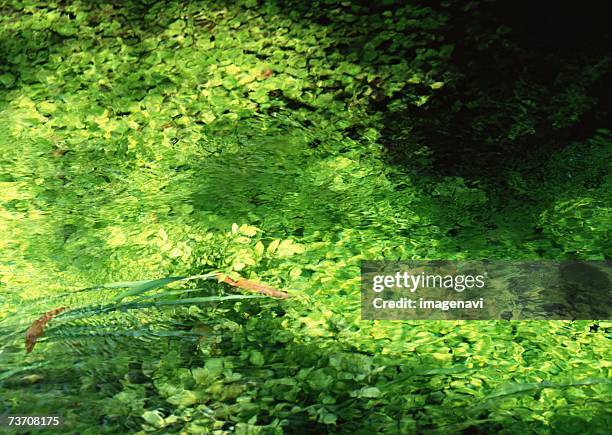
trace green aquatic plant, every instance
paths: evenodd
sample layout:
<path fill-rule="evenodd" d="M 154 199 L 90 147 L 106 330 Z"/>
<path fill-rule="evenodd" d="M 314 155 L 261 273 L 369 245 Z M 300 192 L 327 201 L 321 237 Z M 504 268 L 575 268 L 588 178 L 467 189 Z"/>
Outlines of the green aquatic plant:
<path fill-rule="evenodd" d="M 488 2 L 430 4 L 389 1 L 374 5 L 359 1 L 72 2 L 0 0 L 0 333 L 0 409 L 13 415 L 62 414 L 65 433 L 273 433 L 576 432 L 605 433 L 609 418 L 609 321 L 532 322 L 366 321 L 360 319 L 360 264 L 363 259 L 609 259 L 610 135 L 604 122 L 605 96 L 597 91 L 609 74 L 609 58 L 592 47 L 579 56 L 549 50 L 544 57 L 521 44 L 510 25 L 500 26 Z M 40 318 L 36 349 L 24 352 L 24 334 Z M 547 83 L 531 65 L 563 65 Z M 282 300 L 256 291 L 281 289 L 293 297 Z M 511 66 L 517 53 L 526 60 L 518 78 Z"/>

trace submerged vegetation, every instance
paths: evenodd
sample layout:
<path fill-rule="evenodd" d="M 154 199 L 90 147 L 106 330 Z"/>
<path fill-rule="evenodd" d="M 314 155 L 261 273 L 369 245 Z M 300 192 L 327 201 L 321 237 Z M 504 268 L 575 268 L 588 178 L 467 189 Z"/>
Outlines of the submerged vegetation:
<path fill-rule="evenodd" d="M 612 135 L 609 124 L 610 37 L 600 21 L 557 10 L 547 25 L 541 11 L 525 23 L 494 2 L 362 1 L 139 1 L 117 2 L 0 0 L 0 335 L 0 415 L 61 415 L 66 421 L 60 433 L 420 433 L 424 432 L 477 433 L 607 433 L 610 420 L 610 321 L 361 321 L 359 262 L 375 259 L 611 259 Z M 290 299 L 267 297 L 235 284 L 241 277 L 289 293 Z M 576 30 L 570 42 L 552 31 L 556 22 Z M 30 330 L 29 354 L 25 351 L 24 334 L 39 319 L 40 330 Z"/>

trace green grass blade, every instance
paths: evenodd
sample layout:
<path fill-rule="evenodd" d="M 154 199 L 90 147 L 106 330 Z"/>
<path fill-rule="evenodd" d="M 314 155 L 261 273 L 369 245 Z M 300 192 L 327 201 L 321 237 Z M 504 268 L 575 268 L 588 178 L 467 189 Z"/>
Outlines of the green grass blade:
<path fill-rule="evenodd" d="M 151 290 L 163 287 L 168 284 L 186 278 L 181 276 L 177 277 L 169 277 L 146 281 L 139 281 L 133 282 L 133 286 L 122 285 L 121 287 L 132 287 L 126 291 L 115 297 L 114 301 L 119 302 L 125 298 L 132 296 L 136 296 Z M 109 285 L 127 284 L 129 283 L 116 283 Z M 114 287 L 108 287 L 104 286 L 107 288 L 116 288 Z"/>
<path fill-rule="evenodd" d="M 180 280 L 211 279 L 217 276 L 217 272 L 212 272 L 207 274 L 190 276 L 180 276 L 163 278 L 152 280 L 112 283 L 103 285 L 99 288 L 129 288 L 129 290 L 118 295 L 114 300 L 118 302 L 129 296 L 136 296 L 151 290 L 163 287 L 168 284 Z"/>
<path fill-rule="evenodd" d="M 590 378 L 580 381 L 565 383 L 554 383 L 545 381 L 540 383 L 508 384 L 497 389 L 482 400 L 486 401 L 531 391 L 533 391 L 550 388 L 559 389 L 564 388 L 585 386 L 599 384 L 608 384 L 612 383 L 609 379 L 605 379 Z"/>
<path fill-rule="evenodd" d="M 79 308 L 61 313 L 56 318 L 56 320 L 71 321 L 109 313 L 120 310 L 125 310 L 151 308 L 166 306 L 196 305 L 214 302 L 220 302 L 229 300 L 256 299 L 267 298 L 266 296 L 260 295 L 230 295 L 226 296 L 214 296 L 190 298 L 170 300 L 156 300 L 149 302 L 141 302 L 133 301 L 125 303 L 95 306 Z"/>
<path fill-rule="evenodd" d="M 231 295 L 227 296 L 214 296 L 189 298 L 170 300 L 158 300 L 151 302 L 133 303 L 123 304 L 116 307 L 117 309 L 130 308 L 128 309 L 138 308 L 142 308 L 162 306 L 173 305 L 195 305 L 213 302 L 219 302 L 229 300 L 256 299 L 267 298 L 266 296 L 256 295 Z"/>
<path fill-rule="evenodd" d="M 97 287 L 92 287 L 98 289 L 102 288 L 106 289 L 129 288 L 136 288 L 147 284 L 153 281 L 159 281 L 157 280 L 142 280 L 140 281 L 136 281 L 116 282 L 102 285 Z M 170 277 L 173 278 L 178 278 L 180 279 L 185 277 Z M 168 278 L 163 278 L 166 279 Z"/>

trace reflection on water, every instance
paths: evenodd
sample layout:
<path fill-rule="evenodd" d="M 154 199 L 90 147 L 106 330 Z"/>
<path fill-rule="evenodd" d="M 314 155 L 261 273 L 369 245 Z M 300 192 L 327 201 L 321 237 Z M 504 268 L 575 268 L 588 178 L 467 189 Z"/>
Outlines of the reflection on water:
<path fill-rule="evenodd" d="M 354 254 L 383 242 L 388 245 L 408 243 L 396 233 L 413 226 L 416 214 L 402 192 L 397 192 L 381 170 L 382 162 L 375 156 L 339 156 L 329 151 L 311 148 L 312 133 L 283 121 L 269 120 L 266 125 L 238 123 L 226 131 L 204 132 L 196 141 L 141 143 L 135 150 L 126 150 L 122 143 L 146 134 L 130 131 L 112 141 L 79 141 L 77 137 L 59 145 L 30 133 L 19 140 L 20 148 L 10 148 L 0 156 L 0 330 L 3 338 L 0 348 L 0 387 L 29 399 L 21 401 L 41 413 L 62 409 L 77 409 L 81 394 L 110 399 L 123 390 L 127 378 L 135 385 L 150 383 L 151 355 L 166 359 L 171 352 L 187 352 L 186 360 L 192 358 L 203 334 L 193 335 L 194 318 L 189 310 L 174 309 L 171 324 L 163 324 L 168 319 L 154 309 L 128 315 L 124 312 L 89 318 L 86 324 L 69 325 L 59 317 L 50 321 L 32 354 L 25 354 L 23 337 L 28 327 L 44 313 L 58 307 L 108 303 L 109 293 L 102 290 L 76 294 L 71 291 L 101 283 L 201 272 L 203 255 L 218 260 L 223 254 L 208 236 L 229 231 L 233 223 L 256 225 L 267 238 L 341 241 L 343 229 L 353 231 Z M 0 412 L 19 412 L 4 401 Z M 140 429 L 139 416 L 134 421 L 134 429 Z"/>

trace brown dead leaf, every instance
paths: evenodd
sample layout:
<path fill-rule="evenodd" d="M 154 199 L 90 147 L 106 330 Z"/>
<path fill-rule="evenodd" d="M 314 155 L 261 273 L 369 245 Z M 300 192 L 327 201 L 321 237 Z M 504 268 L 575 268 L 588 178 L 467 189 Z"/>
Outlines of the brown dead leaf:
<path fill-rule="evenodd" d="M 224 282 L 232 286 L 240 288 L 273 297 L 278 298 L 285 299 L 290 297 L 291 295 L 263 284 L 241 278 L 235 281 L 229 277 L 225 277 Z"/>
<path fill-rule="evenodd" d="M 30 326 L 26 332 L 25 338 L 26 348 L 27 353 L 30 353 L 33 349 L 39 337 L 43 334 L 45 326 L 52 318 L 66 309 L 66 307 L 60 307 L 49 311 L 43 315 L 38 319 Z"/>
<path fill-rule="evenodd" d="M 272 76 L 273 75 L 273 71 L 269 68 L 262 71 L 261 76 L 264 79 L 266 79 Z"/>

